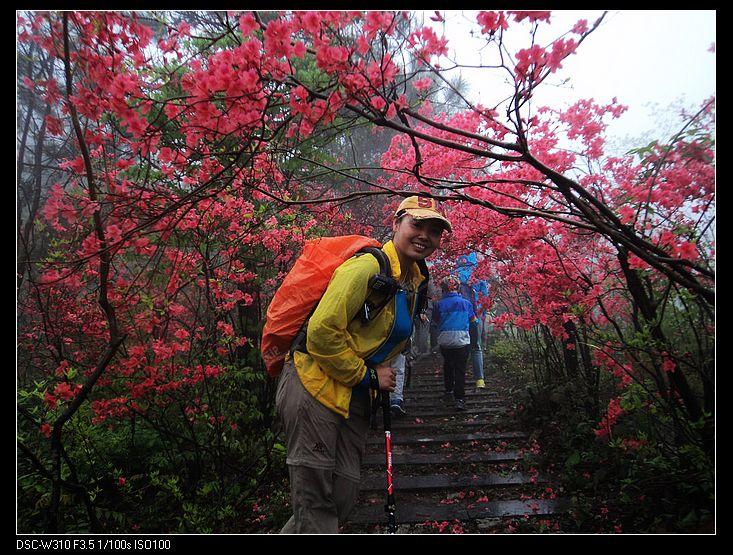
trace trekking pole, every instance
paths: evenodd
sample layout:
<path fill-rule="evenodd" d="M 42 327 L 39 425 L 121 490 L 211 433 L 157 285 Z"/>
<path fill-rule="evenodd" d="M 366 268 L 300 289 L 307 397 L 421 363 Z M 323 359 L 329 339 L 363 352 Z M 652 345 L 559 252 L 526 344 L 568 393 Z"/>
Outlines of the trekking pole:
<path fill-rule="evenodd" d="M 391 419 L 390 410 L 389 393 L 385 391 L 380 391 L 381 398 L 381 402 L 383 409 L 383 420 L 385 437 L 386 457 L 387 489 L 387 494 L 385 507 L 385 511 L 387 515 L 388 533 L 392 534 L 396 533 L 395 504 L 393 484 L 392 450 L 391 437 Z"/>

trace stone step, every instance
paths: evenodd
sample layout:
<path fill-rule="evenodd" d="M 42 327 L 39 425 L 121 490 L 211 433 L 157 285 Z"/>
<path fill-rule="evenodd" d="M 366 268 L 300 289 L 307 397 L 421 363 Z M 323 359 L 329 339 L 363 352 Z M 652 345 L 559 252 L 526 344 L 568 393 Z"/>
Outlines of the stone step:
<path fill-rule="evenodd" d="M 415 391 L 419 393 L 428 393 L 436 395 L 445 391 L 445 387 L 442 381 L 431 383 L 421 382 L 415 383 L 413 380 L 409 385 L 405 384 L 404 388 L 405 392 Z M 494 389 L 489 385 L 482 389 L 480 389 L 475 386 L 473 381 L 467 381 L 464 389 L 468 392 L 474 393 L 478 395 L 499 395 L 498 390 Z"/>
<path fill-rule="evenodd" d="M 532 484 L 547 482 L 547 478 L 540 475 L 535 476 L 522 472 L 512 472 L 505 475 L 498 473 L 483 473 L 479 475 L 447 475 L 443 474 L 433 475 L 406 475 L 394 474 L 393 481 L 395 491 L 415 491 L 456 489 L 467 488 L 493 487 Z M 368 472 L 363 475 L 359 491 L 373 491 L 386 490 L 386 472 Z"/>
<path fill-rule="evenodd" d="M 397 445 L 449 443 L 480 441 L 489 441 L 511 439 L 527 439 L 528 435 L 524 432 L 518 431 L 487 433 L 451 434 L 428 436 L 417 436 L 400 434 L 396 433 L 392 434 L 392 445 Z M 367 445 L 383 445 L 385 440 L 383 434 L 376 437 L 371 437 L 367 438 Z"/>
<path fill-rule="evenodd" d="M 571 500 L 566 498 L 547 499 L 501 500 L 484 503 L 476 503 L 473 507 L 456 504 L 450 505 L 401 505 L 398 497 L 396 507 L 396 520 L 398 524 L 414 524 L 429 521 L 446 521 L 450 522 L 454 520 L 465 521 L 477 519 L 522 517 L 526 515 L 546 516 L 564 512 L 572 508 Z M 368 505 L 357 507 L 349 518 L 350 522 L 356 524 L 374 524 L 386 522 L 384 505 L 380 504 Z"/>
<path fill-rule="evenodd" d="M 417 398 L 407 398 L 402 405 L 406 408 L 410 408 L 431 409 L 429 408 L 442 409 L 448 407 L 453 408 L 455 401 L 444 402 L 441 398 L 424 400 Z M 488 398 L 477 398 L 473 397 L 464 399 L 466 408 L 495 407 L 510 408 L 504 399 Z"/>
<path fill-rule="evenodd" d="M 419 392 L 408 392 L 403 393 L 403 398 L 406 403 L 415 403 L 441 405 L 446 404 L 443 392 L 431 394 L 423 394 Z M 484 403 L 512 405 L 516 403 L 516 399 L 511 399 L 504 396 L 481 394 L 473 394 L 467 391 L 464 397 L 464 401 L 468 403 Z M 454 403 L 455 397 L 450 397 L 450 404 Z"/>
<path fill-rule="evenodd" d="M 411 386 L 428 386 L 443 385 L 445 381 L 441 371 L 441 373 L 437 375 L 431 375 L 417 376 L 413 373 L 409 382 Z M 465 377 L 465 383 L 467 387 L 473 387 L 476 381 L 469 372 Z M 489 379 L 484 379 L 487 389 L 491 389 L 492 385 L 496 386 L 500 385 Z"/>
<path fill-rule="evenodd" d="M 443 395 L 442 388 L 441 391 L 421 390 L 415 391 L 410 388 L 403 391 L 405 397 L 408 398 L 433 399 L 433 398 L 442 399 Z M 495 391 L 475 390 L 466 388 L 466 398 L 482 398 L 486 397 L 493 398 L 497 398 L 499 394 Z"/>
<path fill-rule="evenodd" d="M 515 450 L 507 450 L 509 451 L 498 453 L 489 452 L 487 453 L 427 453 L 403 454 L 393 454 L 393 465 L 397 467 L 419 465 L 446 465 L 472 463 L 502 463 L 519 461 L 523 458 L 519 451 Z M 364 456 L 362 463 L 365 466 L 369 466 L 386 465 L 385 454 L 371 454 Z"/>
<path fill-rule="evenodd" d="M 418 407 L 414 408 L 406 407 L 409 412 L 409 417 L 431 417 L 454 416 L 472 416 L 480 414 L 499 413 L 503 413 L 507 411 L 507 407 L 495 406 L 497 407 L 475 407 L 467 404 L 465 411 L 458 411 L 453 406 L 449 405 L 444 407 L 426 408 Z"/>
<path fill-rule="evenodd" d="M 413 420 L 412 415 L 409 414 L 398 419 L 392 418 L 392 429 L 394 433 L 398 432 L 402 433 L 420 429 L 431 430 L 439 430 L 450 427 L 475 428 L 488 426 L 496 424 L 493 420 L 478 420 L 458 421 L 454 420 L 435 422 L 422 422 L 418 423 Z"/>

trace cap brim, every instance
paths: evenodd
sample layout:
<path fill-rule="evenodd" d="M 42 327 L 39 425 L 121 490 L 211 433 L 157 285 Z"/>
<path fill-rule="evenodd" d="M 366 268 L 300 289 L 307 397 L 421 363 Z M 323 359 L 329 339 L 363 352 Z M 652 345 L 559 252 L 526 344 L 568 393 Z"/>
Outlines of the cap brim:
<path fill-rule="evenodd" d="M 432 210 L 422 209 L 408 209 L 404 211 L 417 220 L 421 220 L 432 219 L 437 220 L 448 230 L 446 231 L 452 232 L 452 226 L 450 222 L 445 218 Z"/>

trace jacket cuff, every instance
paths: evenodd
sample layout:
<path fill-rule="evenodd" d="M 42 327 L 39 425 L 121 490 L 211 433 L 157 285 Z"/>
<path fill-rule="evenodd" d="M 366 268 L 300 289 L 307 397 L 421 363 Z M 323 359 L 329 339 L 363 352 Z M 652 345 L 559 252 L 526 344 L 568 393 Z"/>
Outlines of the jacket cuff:
<path fill-rule="evenodd" d="M 355 387 L 361 389 L 370 389 L 379 390 L 379 383 L 377 373 L 375 369 L 367 366 L 364 377 Z"/>
<path fill-rule="evenodd" d="M 364 376 L 362 380 L 353 388 L 357 389 L 369 389 L 371 380 L 370 379 L 370 375 L 369 368 L 366 368 Z"/>

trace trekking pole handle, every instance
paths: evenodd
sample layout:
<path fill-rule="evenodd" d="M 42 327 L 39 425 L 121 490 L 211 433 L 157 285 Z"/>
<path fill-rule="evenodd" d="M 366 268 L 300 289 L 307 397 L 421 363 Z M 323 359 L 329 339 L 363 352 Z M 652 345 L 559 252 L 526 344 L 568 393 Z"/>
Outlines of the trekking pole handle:
<path fill-rule="evenodd" d="M 390 400 L 390 396 L 389 392 L 385 391 L 380 391 L 380 403 L 382 407 L 383 411 L 383 424 L 385 432 L 391 432 L 391 421 Z"/>

